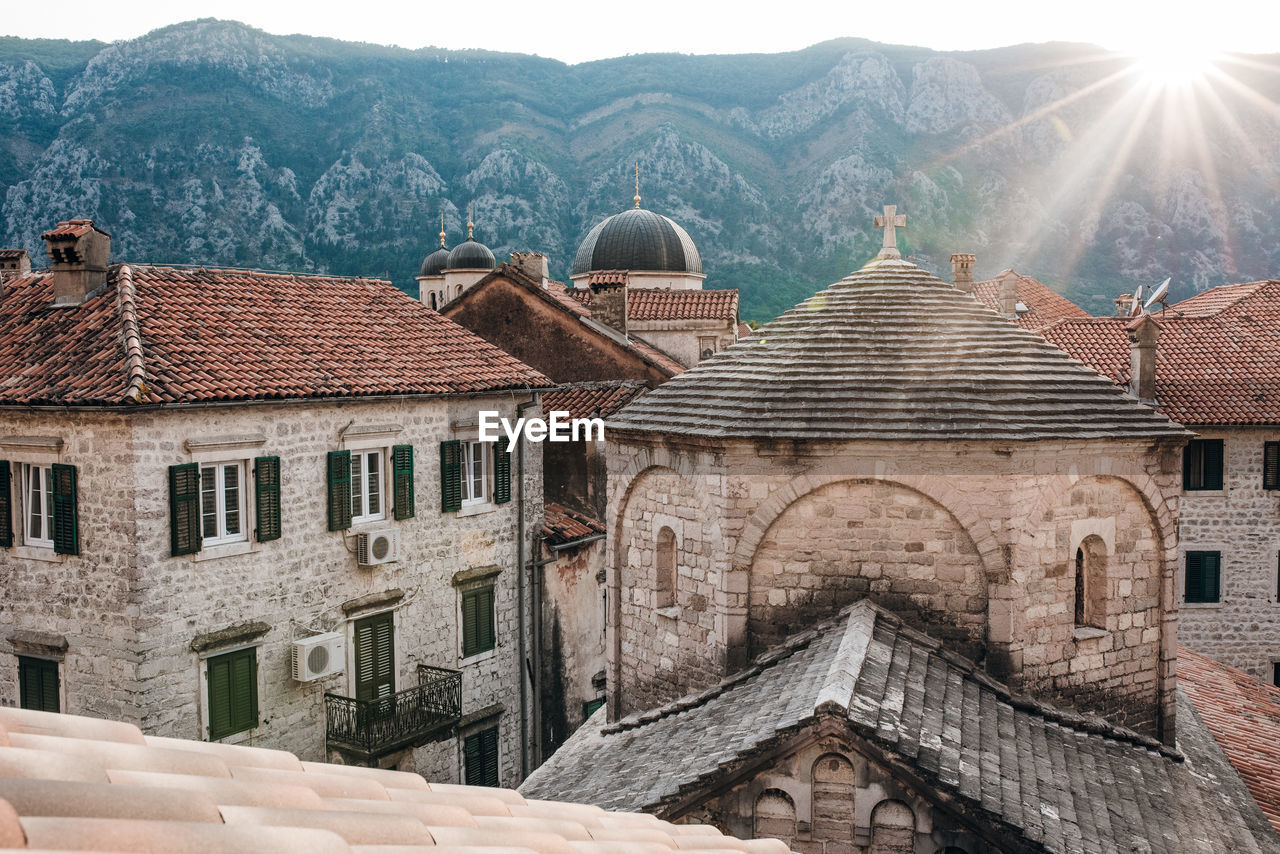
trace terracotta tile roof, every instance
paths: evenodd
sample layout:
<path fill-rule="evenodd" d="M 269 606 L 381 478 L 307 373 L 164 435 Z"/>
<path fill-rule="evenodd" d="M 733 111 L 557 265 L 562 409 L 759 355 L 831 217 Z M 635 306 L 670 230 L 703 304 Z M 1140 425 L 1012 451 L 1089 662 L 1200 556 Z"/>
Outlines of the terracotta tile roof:
<path fill-rule="evenodd" d="M 603 382 L 577 383 L 562 386 L 543 393 L 542 406 L 544 413 L 555 411 L 568 412 L 571 418 L 607 417 L 646 389 L 643 382 L 622 380 Z"/>
<path fill-rule="evenodd" d="M 1178 670 L 1179 684 L 1275 830 L 1280 834 L 1280 688 L 1260 682 L 1245 672 L 1219 663 L 1181 646 L 1178 653 Z"/>
<path fill-rule="evenodd" d="M 737 289 L 711 290 L 677 290 L 658 288 L 638 288 L 628 287 L 628 320 L 654 320 L 708 319 L 738 322 L 738 293 Z M 581 305 L 590 306 L 593 292 L 586 288 L 571 288 L 568 294 Z M 621 282 L 601 282 L 605 284 L 625 284 L 625 279 Z M 592 283 L 596 283 L 593 273 Z"/>
<path fill-rule="evenodd" d="M 629 279 L 629 275 L 627 271 L 611 270 L 606 271 L 592 271 L 587 282 L 591 285 L 626 285 Z"/>
<path fill-rule="evenodd" d="M 550 386 L 548 378 L 382 281 L 215 269 L 186 269 L 113 266 L 107 285 L 80 306 L 52 308 L 52 274 L 42 273 L 10 279 L 0 300 L 0 404 L 108 405 L 415 394 L 445 394 Z"/>
<path fill-rule="evenodd" d="M 753 330 L 747 322 L 738 322 L 736 329 L 738 338 L 741 339 L 748 337 L 753 333 Z"/>
<path fill-rule="evenodd" d="M 542 531 L 545 539 L 552 545 L 561 545 L 595 535 L 605 533 L 606 529 L 603 523 L 583 513 L 578 512 L 559 504 L 548 502 L 544 506 L 545 516 Z"/>
<path fill-rule="evenodd" d="M 703 361 L 620 410 L 609 422 L 609 428 L 713 437 L 833 440 L 902 439 L 1004 441 L 1059 439 L 1187 437 L 1191 434 L 1152 408 L 1134 401 L 1097 373 L 1072 360 L 1033 333 L 1018 327 L 909 262 L 881 260 L 867 265 L 764 326 L 752 336 Z"/>
<path fill-rule="evenodd" d="M 16 260 L 27 254 L 24 249 L 0 249 L 0 260 Z"/>
<path fill-rule="evenodd" d="M 0 707 L 0 848 L 196 854 L 247 852 L 266 854 L 353 854 L 376 851 L 433 852 L 445 854 L 599 854 L 614 852 L 669 852 L 694 847 L 718 854 L 787 854 L 787 846 L 776 840 L 739 841 L 705 825 L 675 825 L 647 815 L 610 813 L 596 807 L 528 799 L 511 790 L 431 783 L 414 773 L 305 762 L 286 752 L 225 744 L 144 737 L 135 727 L 79 717 Z"/>
<path fill-rule="evenodd" d="M 519 787 L 526 797 L 571 798 L 611 809 L 642 810 L 661 815 L 699 805 L 753 774 L 766 778 L 774 759 L 827 736 L 850 741 L 927 800 L 951 805 L 964 822 L 991 832 L 992 850 L 1051 852 L 1145 852 L 1163 854 L 1278 852 L 1280 843 L 1206 731 L 1178 703 L 1178 752 L 1096 717 L 1081 715 L 1017 695 L 973 663 L 864 598 L 834 618 L 798 634 L 756 658 L 749 667 L 709 688 L 609 724 L 596 717 L 586 723 Z"/>
<path fill-rule="evenodd" d="M 61 222 L 53 229 L 43 234 L 41 239 L 46 240 L 56 237 L 79 237 L 94 229 L 94 221 L 89 219 L 74 219 Z"/>
<path fill-rule="evenodd" d="M 974 297 L 993 311 L 1000 312 L 998 297 L 1001 281 L 1013 277 L 1019 300 L 1027 307 L 1027 311 L 1019 313 L 1017 323 L 1020 327 L 1034 330 L 1060 319 L 1090 317 L 1089 313 L 1066 298 L 1058 294 L 1037 280 L 1006 269 L 993 279 L 974 283 Z"/>
<path fill-rule="evenodd" d="M 1243 425 L 1280 424 L 1280 282 L 1271 281 L 1217 288 L 1150 316 L 1160 325 L 1156 365 L 1156 398 L 1159 409 L 1175 421 L 1190 425 Z M 1130 344 L 1125 329 L 1131 318 L 1106 317 L 1063 320 L 1038 330 L 1045 339 L 1123 387 L 1130 379 Z"/>

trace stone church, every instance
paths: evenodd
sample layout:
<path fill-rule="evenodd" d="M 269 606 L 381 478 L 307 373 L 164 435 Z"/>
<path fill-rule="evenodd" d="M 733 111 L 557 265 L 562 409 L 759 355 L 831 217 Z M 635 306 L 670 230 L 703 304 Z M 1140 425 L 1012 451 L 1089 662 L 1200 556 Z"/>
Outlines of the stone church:
<path fill-rule="evenodd" d="M 900 257 L 892 233 L 903 220 L 886 209 L 885 247 L 873 261 L 734 345 L 623 408 L 609 422 L 608 711 L 594 716 L 521 789 L 530 796 L 571 798 L 678 819 L 698 817 L 744 835 L 779 835 L 797 851 L 825 854 L 1115 850 L 1178 851 L 1274 851 L 1276 839 L 1194 714 L 1178 712 L 1174 586 L 1181 451 L 1190 433 L 1047 343 Z"/>

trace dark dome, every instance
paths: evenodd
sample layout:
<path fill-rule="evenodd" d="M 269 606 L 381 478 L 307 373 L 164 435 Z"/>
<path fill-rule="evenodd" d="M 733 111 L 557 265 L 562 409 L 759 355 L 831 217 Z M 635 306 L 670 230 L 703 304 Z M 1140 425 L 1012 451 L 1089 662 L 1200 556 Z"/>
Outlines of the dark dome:
<path fill-rule="evenodd" d="M 497 265 L 491 249 L 469 237 L 467 240 L 457 245 L 449 252 L 447 265 L 446 269 L 494 269 Z"/>
<path fill-rule="evenodd" d="M 638 207 L 609 217 L 591 229 L 575 255 L 571 276 L 599 270 L 655 271 L 685 273 L 703 273 L 702 264 L 697 248 L 685 230 L 669 218 Z"/>
<path fill-rule="evenodd" d="M 450 251 L 446 248 L 442 246 L 430 254 L 423 260 L 420 271 L 420 276 L 439 276 L 448 265 L 448 261 L 450 256 Z"/>

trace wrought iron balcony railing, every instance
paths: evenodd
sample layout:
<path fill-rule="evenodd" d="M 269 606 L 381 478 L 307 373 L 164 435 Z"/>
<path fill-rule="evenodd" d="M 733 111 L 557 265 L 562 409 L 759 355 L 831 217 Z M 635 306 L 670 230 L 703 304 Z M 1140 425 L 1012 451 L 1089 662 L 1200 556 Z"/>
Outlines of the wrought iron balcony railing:
<path fill-rule="evenodd" d="M 329 745 L 366 759 L 373 759 L 425 740 L 458 722 L 461 712 L 461 671 L 418 665 L 418 685 L 381 698 L 361 700 L 329 693 L 325 693 L 326 735 Z"/>

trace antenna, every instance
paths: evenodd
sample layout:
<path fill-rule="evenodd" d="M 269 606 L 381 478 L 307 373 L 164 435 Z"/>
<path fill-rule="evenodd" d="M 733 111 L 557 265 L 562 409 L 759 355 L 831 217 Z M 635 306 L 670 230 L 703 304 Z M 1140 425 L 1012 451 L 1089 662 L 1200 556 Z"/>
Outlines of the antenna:
<path fill-rule="evenodd" d="M 1165 279 L 1161 284 L 1157 286 L 1151 296 L 1149 297 L 1144 306 L 1144 311 L 1149 311 L 1152 306 L 1158 303 L 1163 306 L 1167 307 L 1164 299 L 1168 292 L 1171 280 L 1171 277 Z"/>

